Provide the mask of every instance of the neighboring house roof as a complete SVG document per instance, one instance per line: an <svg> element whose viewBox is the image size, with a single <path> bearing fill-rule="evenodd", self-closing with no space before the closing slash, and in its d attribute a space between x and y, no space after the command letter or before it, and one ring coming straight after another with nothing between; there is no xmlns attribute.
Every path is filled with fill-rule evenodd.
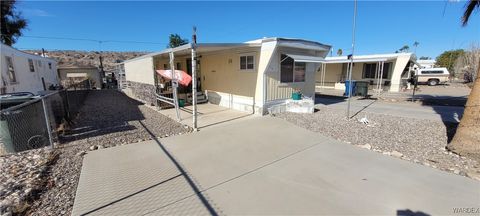
<svg viewBox="0 0 480 216"><path fill-rule="evenodd" d="M52 61L56 63L57 61L54 59L49 57L45 57L40 55L37 55L22 51L14 48L10 46L6 45L2 43L0 43L2 51L4 49L8 49L22 54L28 56L32 58L41 59L39 58L44 59Z"/></svg>
<svg viewBox="0 0 480 216"><path fill-rule="evenodd" d="M70 65L66 66L62 66L58 67L59 70L64 69L98 69L98 67L90 65Z"/></svg>
<svg viewBox="0 0 480 216"><path fill-rule="evenodd" d="M326 45L318 42L301 39L272 37L270 38L265 38L249 41L242 43L197 43L197 52L206 52L211 51L222 50L231 48L244 47L261 47L262 43L274 41L285 44L295 42L301 42L307 44L311 46L305 46L301 48L312 48L314 45L317 49L328 50L332 47L330 45ZM176 52L187 51L192 48L193 45L190 43L174 48L168 48L161 51L148 54L122 62L121 64L146 58L160 55L167 54L171 52ZM291 46L300 46L298 43Z"/></svg>
<svg viewBox="0 0 480 216"><path fill-rule="evenodd" d="M411 53L393 53L391 54L382 54L362 55L354 55L353 58L353 62L372 62L385 61L394 60L401 56L408 56L411 60L417 64L418 64L415 60L415 55ZM351 61L348 57L349 56L339 56L335 57L326 57L325 60L326 63L347 63Z"/></svg>

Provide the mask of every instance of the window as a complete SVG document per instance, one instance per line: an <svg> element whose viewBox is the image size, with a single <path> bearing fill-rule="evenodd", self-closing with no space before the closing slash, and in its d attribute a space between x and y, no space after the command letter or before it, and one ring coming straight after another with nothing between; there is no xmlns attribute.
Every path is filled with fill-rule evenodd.
<svg viewBox="0 0 480 216"><path fill-rule="evenodd" d="M249 55L247 56L240 56L240 70L253 70L254 68L254 57L253 55Z"/></svg>
<svg viewBox="0 0 480 216"><path fill-rule="evenodd" d="M437 71L430 70L426 71L422 71L421 74L443 74L443 71Z"/></svg>
<svg viewBox="0 0 480 216"><path fill-rule="evenodd" d="M174 69L178 70L181 70L181 63L177 62L176 64L176 68Z"/></svg>
<svg viewBox="0 0 480 216"><path fill-rule="evenodd" d="M304 82L305 80L306 63L304 62L295 62L294 71L294 82Z"/></svg>
<svg viewBox="0 0 480 216"><path fill-rule="evenodd" d="M7 56L5 56L7 69L9 77L11 83L15 83L16 81L16 77L13 64L11 57Z"/></svg>
<svg viewBox="0 0 480 216"><path fill-rule="evenodd" d="M35 72L34 63L32 59L28 59L28 61L30 72Z"/></svg>
<svg viewBox="0 0 480 216"><path fill-rule="evenodd" d="M377 77L375 77L377 70L377 63L365 63L364 66L363 74L363 78L369 78L374 79ZM382 79L387 79L389 74L390 68L391 63L384 63Z"/></svg>
<svg viewBox="0 0 480 216"><path fill-rule="evenodd" d="M52 69L52 63L50 61L48 64L49 69Z"/></svg>
<svg viewBox="0 0 480 216"><path fill-rule="evenodd" d="M304 82L305 80L306 64L305 62L296 62L291 58L286 55L282 54L281 57L281 82L285 83L292 82Z"/></svg>
<svg viewBox="0 0 480 216"><path fill-rule="evenodd" d="M376 66L378 65L375 63L367 63L364 65L363 78L377 78L375 77L377 68Z"/></svg>
<svg viewBox="0 0 480 216"><path fill-rule="evenodd" d="M37 62L37 63L39 67L42 67L42 63L39 59Z"/></svg>

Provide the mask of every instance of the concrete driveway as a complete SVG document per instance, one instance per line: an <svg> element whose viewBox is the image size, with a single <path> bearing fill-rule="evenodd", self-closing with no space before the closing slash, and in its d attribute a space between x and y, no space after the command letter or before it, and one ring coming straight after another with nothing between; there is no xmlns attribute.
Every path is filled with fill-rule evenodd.
<svg viewBox="0 0 480 216"><path fill-rule="evenodd" d="M280 119L269 117L259 117L240 121L220 127L214 127L195 133L91 152L85 156L72 215L93 214L113 215L118 214L197 214L262 215L266 214L365 215L403 215L414 214L445 215L454 214L454 208L480 208L480 182L352 146L303 129Z"/></svg>
<svg viewBox="0 0 480 216"><path fill-rule="evenodd" d="M411 103L392 103L375 100L360 100L356 98L352 98L351 103L351 115L358 113L364 112L377 113L410 118L433 120L458 123L463 114L464 108L457 106L423 106L419 104ZM347 110L347 98L323 97L317 97L315 107L319 109L324 107Z"/></svg>

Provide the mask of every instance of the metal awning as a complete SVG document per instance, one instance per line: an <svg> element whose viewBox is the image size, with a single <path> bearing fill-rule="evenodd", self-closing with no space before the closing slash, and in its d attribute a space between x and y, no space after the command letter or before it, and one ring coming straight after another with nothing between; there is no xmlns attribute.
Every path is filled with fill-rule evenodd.
<svg viewBox="0 0 480 216"><path fill-rule="evenodd" d="M285 54L288 56L294 59L295 62L301 62L318 63L323 63L325 62L324 58L316 56L307 56L301 55Z"/></svg>
<svg viewBox="0 0 480 216"><path fill-rule="evenodd" d="M389 60L386 58L360 58L356 59L354 55L353 61L354 63L365 62L384 62ZM332 60L327 60L323 62L325 63L344 63L350 63L351 61L351 59L336 59Z"/></svg>

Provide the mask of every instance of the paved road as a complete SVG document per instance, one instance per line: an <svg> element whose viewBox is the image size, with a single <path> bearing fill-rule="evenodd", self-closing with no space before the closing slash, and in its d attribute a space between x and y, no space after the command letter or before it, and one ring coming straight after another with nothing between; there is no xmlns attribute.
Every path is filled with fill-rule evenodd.
<svg viewBox="0 0 480 216"><path fill-rule="evenodd" d="M412 213L421 213L433 215L453 215L453 207L480 207L480 182L465 177L444 172L349 145L306 130L280 119L269 117L259 117L236 122L220 127L213 127L196 133L95 151L85 156L72 215L90 214L95 215L142 214L217 214L240 215L278 214L393 215Z"/></svg>
<svg viewBox="0 0 480 216"><path fill-rule="evenodd" d="M352 99L351 104L351 111L352 115L358 112L371 112L391 115L403 117L433 120L437 120L447 122L458 122L461 118L464 108L457 106L423 106L418 104L383 102L384 101L366 100L362 100ZM316 97L316 108L328 107L346 110L347 104L346 99L340 98L328 98Z"/></svg>

